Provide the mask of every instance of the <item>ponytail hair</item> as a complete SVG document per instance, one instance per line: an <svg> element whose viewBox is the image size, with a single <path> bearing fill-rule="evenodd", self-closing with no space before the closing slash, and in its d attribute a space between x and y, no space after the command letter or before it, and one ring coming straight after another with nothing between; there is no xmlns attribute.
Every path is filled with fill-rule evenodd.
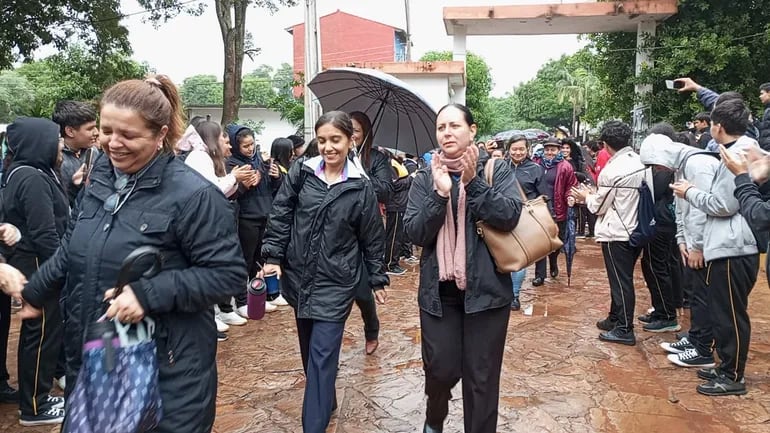
<svg viewBox="0 0 770 433"><path fill-rule="evenodd" d="M152 75L143 80L136 79L119 82L108 89L102 97L100 105L104 106L110 104L137 112L144 120L148 128L158 134L163 126L167 126L168 131L163 141L162 148L163 153L173 154L175 145L179 140L184 132L186 123L179 94L175 85L167 75Z"/></svg>

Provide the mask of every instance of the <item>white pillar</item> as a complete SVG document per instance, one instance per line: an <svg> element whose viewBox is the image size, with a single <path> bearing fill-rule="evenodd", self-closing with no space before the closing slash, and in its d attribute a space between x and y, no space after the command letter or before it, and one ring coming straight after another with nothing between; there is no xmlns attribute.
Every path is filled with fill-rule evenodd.
<svg viewBox="0 0 770 433"><path fill-rule="evenodd" d="M467 54L466 45L466 27L459 25L454 26L453 47L453 61L462 61L464 65L464 71L466 67L466 58ZM450 101L456 103L465 104L466 90L466 85L455 87L453 87L454 95L450 97ZM465 81L467 84L467 77Z"/></svg>
<svg viewBox="0 0 770 433"><path fill-rule="evenodd" d="M634 149L638 148L649 126L649 107L645 105L642 99L652 91L652 84L637 84L635 87L635 101L634 110L632 113L632 124L634 135ZM636 63L635 71L637 78L641 73L644 68L652 68L653 64L650 58L650 51L647 39L655 36L657 23L654 21L643 21L638 24L637 33L637 40Z"/></svg>
<svg viewBox="0 0 770 433"><path fill-rule="evenodd" d="M316 98L311 91L308 84L321 70L321 58L319 20L316 8L316 0L306 0L305 17L305 44L304 49L305 53L304 117L304 138L307 143L314 137L314 129L315 123L320 116L321 110Z"/></svg>

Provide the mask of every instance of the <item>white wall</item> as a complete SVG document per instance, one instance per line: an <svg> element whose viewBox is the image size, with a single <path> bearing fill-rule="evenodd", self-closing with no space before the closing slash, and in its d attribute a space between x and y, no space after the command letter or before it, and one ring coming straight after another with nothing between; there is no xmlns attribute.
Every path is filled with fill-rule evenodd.
<svg viewBox="0 0 770 433"><path fill-rule="evenodd" d="M430 76L414 74L395 74L393 75L410 85L414 90L428 102L435 111L439 109L450 102L448 79L446 75L436 75Z"/></svg>
<svg viewBox="0 0 770 433"><path fill-rule="evenodd" d="M262 132L255 137L263 152L269 152L272 141L276 138L285 137L296 133L296 129L289 122L281 120L279 113L269 109L263 108L241 108L239 111L239 119L242 120L264 121L264 128ZM195 116L202 116L211 115L211 121L220 122L222 115L222 108L210 107L195 107L188 111L188 118L192 118Z"/></svg>

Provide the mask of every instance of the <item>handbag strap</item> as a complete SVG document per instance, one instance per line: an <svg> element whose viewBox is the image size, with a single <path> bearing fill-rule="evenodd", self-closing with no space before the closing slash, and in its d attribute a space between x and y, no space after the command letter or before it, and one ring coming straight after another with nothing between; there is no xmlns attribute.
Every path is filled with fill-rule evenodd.
<svg viewBox="0 0 770 433"><path fill-rule="evenodd" d="M493 180L495 159L490 158L485 164L484 173L486 182L491 188L493 185ZM514 177L514 182L515 182L520 194L522 203L527 201L527 197L522 188L518 180Z"/></svg>

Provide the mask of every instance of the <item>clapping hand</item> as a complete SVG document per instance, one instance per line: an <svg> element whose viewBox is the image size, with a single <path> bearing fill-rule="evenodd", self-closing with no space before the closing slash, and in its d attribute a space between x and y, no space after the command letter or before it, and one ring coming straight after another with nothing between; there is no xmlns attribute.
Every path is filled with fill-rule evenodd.
<svg viewBox="0 0 770 433"><path fill-rule="evenodd" d="M431 160L431 172L433 179L433 186L437 193L442 197L447 198L450 196L452 185L452 181L447 168L442 162L442 158L440 154L436 154Z"/></svg>
<svg viewBox="0 0 770 433"><path fill-rule="evenodd" d="M477 167L479 155L479 149L475 146L469 146L466 150L462 157L462 174L461 178L462 182L466 185L476 177L477 173Z"/></svg>

